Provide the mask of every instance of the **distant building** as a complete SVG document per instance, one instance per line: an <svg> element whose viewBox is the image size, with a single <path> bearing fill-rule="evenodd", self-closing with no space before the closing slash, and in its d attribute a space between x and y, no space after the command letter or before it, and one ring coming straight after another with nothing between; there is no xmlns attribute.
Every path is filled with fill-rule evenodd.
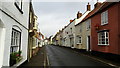
<svg viewBox="0 0 120 68"><path fill-rule="evenodd" d="M78 25L79 26L80 25L79 24L87 15L90 11L90 6L88 3L86 12L82 15L82 13L78 12L77 14L77 18L73 19L75 20L70 20L70 23L66 26L63 28L63 36L62 36L64 41L63 44L63 46L75 48L80 48L81 44L79 44L80 40L78 39L80 39L78 35L80 35L81 34L80 29L80 28L79 27L77 29L77 27ZM83 43L82 46L85 46ZM82 28L81 29L85 29L86 28ZM81 37L81 41L82 43L82 39ZM77 25L77 26L74 26L76 25ZM86 25L86 24L85 23L85 25ZM85 49L85 48L84 47L84 49Z"/></svg>
<svg viewBox="0 0 120 68"><path fill-rule="evenodd" d="M38 44L39 42L38 46L41 47L44 45L44 36L40 31L39 33L39 37Z"/></svg>
<svg viewBox="0 0 120 68"><path fill-rule="evenodd" d="M49 38L46 37L44 40L44 45L48 45L49 43Z"/></svg>

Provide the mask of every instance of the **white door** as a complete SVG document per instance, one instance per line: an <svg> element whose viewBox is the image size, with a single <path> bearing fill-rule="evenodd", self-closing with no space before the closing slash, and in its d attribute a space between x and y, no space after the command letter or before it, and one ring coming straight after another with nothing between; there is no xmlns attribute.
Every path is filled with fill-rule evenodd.
<svg viewBox="0 0 120 68"><path fill-rule="evenodd" d="M90 51L90 36L87 36L87 51Z"/></svg>

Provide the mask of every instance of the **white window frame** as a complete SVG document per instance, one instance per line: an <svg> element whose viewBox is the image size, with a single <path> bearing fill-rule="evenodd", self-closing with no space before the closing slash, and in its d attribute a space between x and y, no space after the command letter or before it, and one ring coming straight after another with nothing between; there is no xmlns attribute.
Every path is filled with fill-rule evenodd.
<svg viewBox="0 0 120 68"><path fill-rule="evenodd" d="M16 8L20 11L21 14L23 14L22 7L22 2L23 4L22 0L15 0L14 5L15 3Z"/></svg>
<svg viewBox="0 0 120 68"><path fill-rule="evenodd" d="M101 13L101 25L105 25L108 24L108 10L107 10Z"/></svg>
<svg viewBox="0 0 120 68"><path fill-rule="evenodd" d="M109 32L108 31L100 32L98 33L98 45L109 45ZM103 38L100 36L101 33L104 33L104 37ZM108 34L108 37L107 37L107 34ZM102 41L104 39L105 41ZM104 42L104 44L102 42ZM108 39L108 41L107 40ZM108 42L108 43L107 43Z"/></svg>
<svg viewBox="0 0 120 68"><path fill-rule="evenodd" d="M21 32L16 30L16 29L13 28L12 30L11 41L11 50L10 48L11 52L10 50L11 54L12 52L16 52L20 50L21 44L20 46L21 42ZM16 48L16 50L13 49Z"/></svg>
<svg viewBox="0 0 120 68"><path fill-rule="evenodd" d="M91 27L91 20L87 20L89 21L86 21L86 30L89 30Z"/></svg>
<svg viewBox="0 0 120 68"><path fill-rule="evenodd" d="M20 8L19 9L23 10L22 9L22 0L15 0L16 5Z"/></svg>

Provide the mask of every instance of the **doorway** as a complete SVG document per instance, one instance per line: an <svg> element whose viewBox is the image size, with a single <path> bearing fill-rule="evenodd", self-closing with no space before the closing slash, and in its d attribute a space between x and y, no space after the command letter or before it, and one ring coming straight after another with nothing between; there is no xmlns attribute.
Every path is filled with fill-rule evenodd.
<svg viewBox="0 0 120 68"><path fill-rule="evenodd" d="M90 36L87 36L87 51L88 51L92 50L90 48Z"/></svg>
<svg viewBox="0 0 120 68"><path fill-rule="evenodd" d="M70 38L70 47L74 47L74 38Z"/></svg>

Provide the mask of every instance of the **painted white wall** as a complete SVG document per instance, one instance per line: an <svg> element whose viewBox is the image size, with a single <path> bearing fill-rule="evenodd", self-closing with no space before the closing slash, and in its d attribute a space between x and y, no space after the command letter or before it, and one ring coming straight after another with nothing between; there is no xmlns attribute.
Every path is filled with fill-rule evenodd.
<svg viewBox="0 0 120 68"><path fill-rule="evenodd" d="M63 37L65 40L63 46L69 47L70 45L69 46L70 40L68 38L68 34L65 32L69 32L69 30L67 26L65 29L64 27L63 33Z"/></svg>
<svg viewBox="0 0 120 68"><path fill-rule="evenodd" d="M92 11L86 11L80 18L75 20L75 25L76 25L82 21L88 14L89 13Z"/></svg>
<svg viewBox="0 0 120 68"><path fill-rule="evenodd" d="M29 9L29 2L27 2L23 3L23 14L21 14L14 4L14 0L11 1L13 2L3 2L2 5L2 10L5 12L15 19L16 20L14 20L7 15L5 13L1 12L1 9L0 12L2 16L0 18L5 26L5 30L4 34L5 33L3 37L5 37L5 42L4 40L5 44L1 45L4 46L3 50L5 51L3 51L4 55L1 55L3 58L2 64L0 65L5 66L9 66L10 53L11 39L12 29L13 25L15 25L19 27L22 31L21 32L21 48L23 59L17 64L14 66L18 66L22 63L27 60L27 52L28 38L28 23ZM1 44L1 40L0 42ZM17 21L19 22L16 22ZM1 46L0 47L1 49Z"/></svg>
<svg viewBox="0 0 120 68"><path fill-rule="evenodd" d="M73 46L74 48L77 43L77 39L78 40L76 36L77 36L76 29L78 32L79 28L76 28L75 25L76 25L80 22L87 16L90 11L86 11L79 19L76 18L73 22L69 23L65 29L64 27L63 34L63 38L66 38L66 40L63 44L64 46L71 47L70 44L70 40L69 35L73 35L73 37L74 41L73 39L74 43L73 41L74 46ZM70 27L71 29L72 27L72 33L71 31ZM65 33L68 32L68 34Z"/></svg>
<svg viewBox="0 0 120 68"><path fill-rule="evenodd" d="M0 53L1 51L0 55L1 53L0 60L0 68L2 67L3 61L4 48L4 45L3 47L5 40L5 29L4 25L0 19Z"/></svg>
<svg viewBox="0 0 120 68"><path fill-rule="evenodd" d="M76 36L76 43L75 44L76 48L81 49L88 49L87 42L87 37L90 36L91 31L90 33L91 29L87 30L87 23L91 23L90 20L91 19L89 19L85 21L76 26L76 34L75 32ZM82 37L82 43L80 44L78 44L79 38L77 37ZM81 27L82 31L80 33L80 29Z"/></svg>
<svg viewBox="0 0 120 68"><path fill-rule="evenodd" d="M73 33L68 34L71 35L72 34L73 36L73 42L74 40L73 44L75 45L75 37L76 39L75 34L75 28L76 18L69 26L69 32L71 27L72 28L72 32ZM74 47L74 46L73 45L73 47Z"/></svg>

